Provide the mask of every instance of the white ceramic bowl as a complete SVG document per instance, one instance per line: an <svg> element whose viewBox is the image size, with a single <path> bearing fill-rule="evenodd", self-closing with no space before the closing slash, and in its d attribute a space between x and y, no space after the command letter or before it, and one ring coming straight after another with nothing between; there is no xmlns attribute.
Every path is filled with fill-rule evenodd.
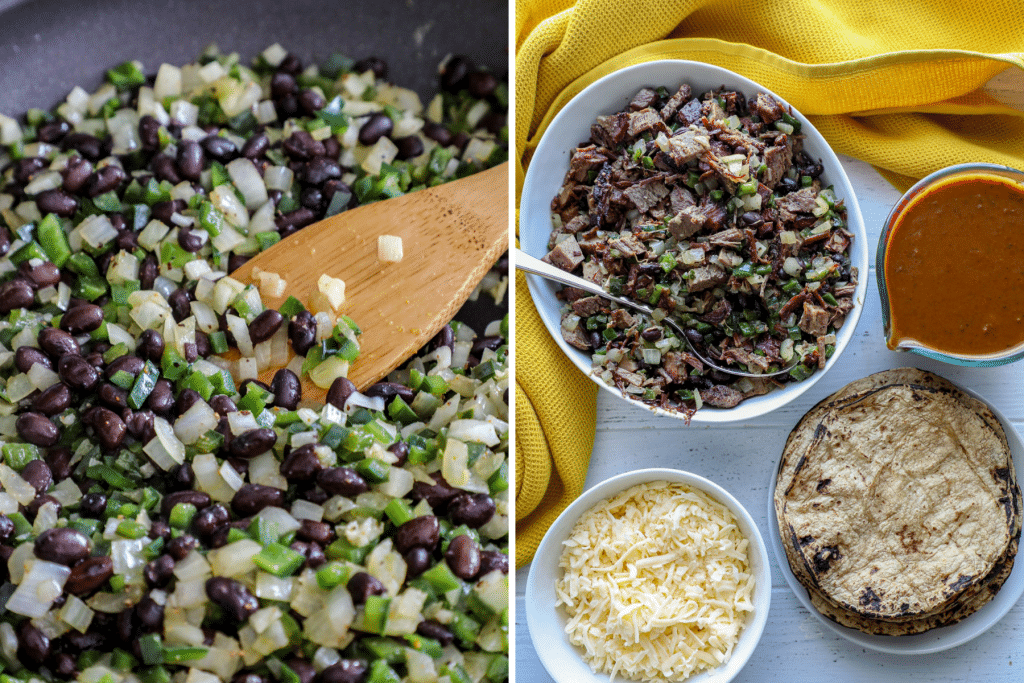
<svg viewBox="0 0 1024 683"><path fill-rule="evenodd" d="M562 572L558 566L562 545L583 513L599 503L621 491L642 483L657 481L679 482L705 492L728 507L737 519L741 531L749 541L748 553L755 578L754 606L728 662L714 669L691 676L686 683L725 683L733 679L748 660L756 647L767 620L771 597L771 575L766 545L752 517L734 497L717 484L697 475L674 469L652 468L633 471L615 476L588 489L558 517L544 537L532 562L528 576L525 599L527 623L530 635L540 660L553 679L559 683L609 683L610 677L605 674L595 674L582 658L580 651L569 640L563 629L568 620L564 609L555 607L555 585Z"/></svg>
<svg viewBox="0 0 1024 683"><path fill-rule="evenodd" d="M582 141L589 139L591 125L597 117L623 110L642 86L666 86L671 93L682 83L688 83L696 94L721 87L738 90L748 97L754 93L771 91L744 77L713 65L681 60L661 60L644 63L615 72L593 83L565 105L546 130L532 158L526 175L520 207L519 231L522 249L539 259L545 255L551 230L550 203L560 188L569 165L572 150ZM869 276L869 256L866 232L854 190L837 157L821 135L802 114L793 109L793 116L803 123L801 131L806 137L804 148L813 159L821 159L825 170L822 176L823 185L834 185L837 196L846 201L848 229L854 233L851 258L859 273L858 285L854 296L855 306L837 335L836 350L824 369L816 372L807 380L788 384L765 395L747 399L732 409L702 407L690 420L699 423L719 423L743 420L763 415L790 402L812 387L836 363L852 338L864 304ZM542 319L549 332L571 361L603 389L618 397L662 415L680 418L680 413L661 410L627 397L592 374L591 356L565 342L560 332L560 303L554 295L561 286L536 276L527 275L530 291Z"/></svg>

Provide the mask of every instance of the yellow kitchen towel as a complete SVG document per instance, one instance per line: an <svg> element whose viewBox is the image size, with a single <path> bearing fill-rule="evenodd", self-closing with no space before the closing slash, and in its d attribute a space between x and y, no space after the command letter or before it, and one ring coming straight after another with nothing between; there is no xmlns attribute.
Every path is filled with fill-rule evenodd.
<svg viewBox="0 0 1024 683"><path fill-rule="evenodd" d="M901 189L932 171L954 163L983 160L1024 169L1024 58L1024 14L1017 0L962 2L954 0L767 0L759 3L724 0L516 0L515 121L517 208L526 166L548 123L567 101L598 78L624 67L656 59L688 59L714 64L741 74L777 93L808 117L837 152L870 162ZM529 561L550 521L582 491L594 426L593 389L566 361L538 321L521 275L517 277L516 383L517 563ZM557 424L548 417L552 401L573 404L576 409L557 411Z"/></svg>

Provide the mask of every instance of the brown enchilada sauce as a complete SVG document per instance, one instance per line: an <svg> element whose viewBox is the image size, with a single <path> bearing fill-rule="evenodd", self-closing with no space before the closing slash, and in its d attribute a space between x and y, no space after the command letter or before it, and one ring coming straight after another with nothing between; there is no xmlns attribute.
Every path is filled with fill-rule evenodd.
<svg viewBox="0 0 1024 683"><path fill-rule="evenodd" d="M916 196L895 220L887 241L884 265L890 312L889 348L895 348L902 342L915 343L940 352L969 356L993 355L1024 344L1024 188L1008 179L993 175L978 174L949 178Z"/></svg>

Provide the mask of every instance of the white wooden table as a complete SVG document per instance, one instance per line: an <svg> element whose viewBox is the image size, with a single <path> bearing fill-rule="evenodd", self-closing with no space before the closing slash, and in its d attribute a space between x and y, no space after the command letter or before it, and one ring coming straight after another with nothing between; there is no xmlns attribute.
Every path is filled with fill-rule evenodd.
<svg viewBox="0 0 1024 683"><path fill-rule="evenodd" d="M957 368L911 355L886 350L874 270L874 254L883 221L900 194L865 163L842 156L842 162L856 190L867 228L871 258L868 297L854 340L829 374L798 400L783 409L752 421L717 427L685 426L675 419L658 417L599 391L597 402L597 433L586 488L621 472L656 466L688 470L714 480L735 495L756 519L763 537L768 535L769 484L786 436L801 416L816 402L855 379L884 369L912 365L937 372L954 382L972 388L1005 413L1019 432L1024 422L1024 362L998 368ZM768 622L757 650L735 681L748 682L772 681L830 683L901 680L938 682L983 681L988 683L1024 681L1024 600L985 634L957 648L929 655L899 656L878 653L855 645L822 625L796 599L772 557L772 601ZM549 683L553 681L540 662L527 628L523 596L529 566L516 571L515 680L521 683Z"/></svg>

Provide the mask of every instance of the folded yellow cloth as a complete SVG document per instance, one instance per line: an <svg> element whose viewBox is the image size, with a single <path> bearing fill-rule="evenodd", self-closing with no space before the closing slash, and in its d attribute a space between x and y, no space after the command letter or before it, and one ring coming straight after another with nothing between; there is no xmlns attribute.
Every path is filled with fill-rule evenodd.
<svg viewBox="0 0 1024 683"><path fill-rule="evenodd" d="M968 161L988 161L1024 169L1024 57L1024 13L1016 0L965 3L954 0L774 0L740 3L735 0L578 0L516 0L515 114L517 205L528 160L551 119L567 101L596 79L626 66L657 59L687 59L719 65L761 83L807 115L836 151L870 162L901 189L940 167ZM537 319L521 275L517 279L516 383L517 563L528 562L551 521L582 489L594 427L593 392L568 364ZM548 422L549 401L571 402L576 408L556 411L558 423ZM534 389L533 381L542 381L544 389Z"/></svg>

